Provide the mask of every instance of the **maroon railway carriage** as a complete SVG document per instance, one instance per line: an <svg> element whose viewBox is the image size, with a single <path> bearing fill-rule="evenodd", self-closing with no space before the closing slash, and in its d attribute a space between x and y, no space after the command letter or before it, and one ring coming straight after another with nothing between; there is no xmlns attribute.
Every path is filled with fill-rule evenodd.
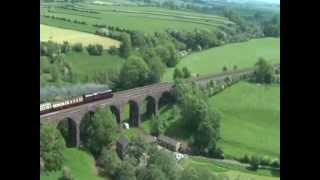
<svg viewBox="0 0 320 180"><path fill-rule="evenodd" d="M64 102L46 103L40 104L40 115L68 108L73 107L78 105L103 99L105 99L113 97L113 95L112 90L105 90L107 91L98 92L90 94L84 94L83 96L77 97L63 101Z"/></svg>

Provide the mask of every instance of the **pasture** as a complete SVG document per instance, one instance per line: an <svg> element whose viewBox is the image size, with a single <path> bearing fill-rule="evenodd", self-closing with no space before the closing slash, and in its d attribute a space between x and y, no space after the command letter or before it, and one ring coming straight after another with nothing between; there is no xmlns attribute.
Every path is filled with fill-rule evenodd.
<svg viewBox="0 0 320 180"><path fill-rule="evenodd" d="M237 43L230 44L194 53L180 60L180 61L176 67L181 68L186 67L193 73L197 73L201 75L210 74L215 73L222 72L222 69L225 65L231 71L234 65L236 65L238 69L242 68L251 67L256 63L258 58L262 57L272 63L280 63L280 38L263 38L261 39L253 39L247 42ZM174 68L168 68L164 74L163 81L172 81Z"/></svg>
<svg viewBox="0 0 320 180"><path fill-rule="evenodd" d="M209 108L214 108L221 114L221 136L222 138L217 145L222 148L226 156L230 158L240 157L245 154L252 155L266 155L273 158L277 158L280 154L280 88L278 85L264 86L260 86L246 82L240 82L228 88L219 94L209 98ZM159 114L162 119L170 124L169 127L163 132L167 135L184 141L187 134L184 130L175 126L175 119L180 118L173 114L173 108L169 106L161 107ZM140 127L146 132L150 132L151 124L151 120L145 120Z"/></svg>
<svg viewBox="0 0 320 180"><path fill-rule="evenodd" d="M210 108L214 108L221 114L221 130L222 140L218 143L224 151L226 156L236 157L240 157L247 154L267 155L276 159L280 154L280 89L279 85L273 85L269 86L253 84L245 82L241 82L227 89L221 93L209 99Z"/></svg>
<svg viewBox="0 0 320 180"><path fill-rule="evenodd" d="M74 20L75 19L86 22L86 25L63 21L42 16L40 17L40 23L68 29L74 29L86 32L95 32L96 28L91 25L97 24L105 24L120 27L124 27L128 29L140 31L148 33L159 32L163 31L169 28L172 28L180 30L192 30L196 28L214 30L220 26L225 26L228 24L234 24L223 17L210 15L204 15L197 13L176 11L153 7L143 7L121 6L110 6L81 3L73 6L80 11L58 7L49 9L48 7L41 7L41 13L42 15L62 17ZM88 10L96 12L96 13L85 12L82 10Z"/></svg>
<svg viewBox="0 0 320 180"><path fill-rule="evenodd" d="M77 43L81 43L85 46L89 45L90 44L100 44L105 48L103 49L108 49L109 47L114 46L118 47L120 46L120 42L116 40L109 38L96 35L88 33L76 31L74 30L70 30L54 27L40 24L40 40L42 41L46 41L51 40L58 43L62 44L65 40L72 44Z"/></svg>
<svg viewBox="0 0 320 180"><path fill-rule="evenodd" d="M101 180L106 178L99 177L97 174L97 169L95 168L95 164L94 159L91 155L84 151L78 149L72 148L68 148L64 151L65 161L64 166L67 166L70 170L74 178L78 180ZM40 175L40 179L43 180L55 180L59 179L62 175L62 170L58 171L55 171Z"/></svg>

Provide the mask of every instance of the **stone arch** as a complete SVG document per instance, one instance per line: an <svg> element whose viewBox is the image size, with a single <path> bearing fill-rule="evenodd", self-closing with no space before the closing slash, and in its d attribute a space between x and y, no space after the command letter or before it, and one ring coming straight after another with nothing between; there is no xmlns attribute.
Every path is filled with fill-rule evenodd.
<svg viewBox="0 0 320 180"><path fill-rule="evenodd" d="M159 97L158 106L160 108L164 106L164 105L171 104L175 101L175 99L172 94L171 91L164 91L161 95L160 99Z"/></svg>
<svg viewBox="0 0 320 180"><path fill-rule="evenodd" d="M77 122L73 119L69 117L63 119L58 122L57 127L61 133L65 140L67 148L68 147L76 147L78 144L78 137L77 139L78 131Z"/></svg>
<svg viewBox="0 0 320 180"><path fill-rule="evenodd" d="M118 123L122 122L121 121L121 110L117 107L113 105L110 105L110 110L115 117Z"/></svg>
<svg viewBox="0 0 320 180"><path fill-rule="evenodd" d="M131 126L139 126L140 122L139 102L138 104L138 102L133 100L129 100L129 122Z"/></svg>
<svg viewBox="0 0 320 180"><path fill-rule="evenodd" d="M153 115L156 115L158 110L158 104L157 100L158 101L155 97L151 96L147 96L145 99L146 103L146 107L145 116L149 117Z"/></svg>

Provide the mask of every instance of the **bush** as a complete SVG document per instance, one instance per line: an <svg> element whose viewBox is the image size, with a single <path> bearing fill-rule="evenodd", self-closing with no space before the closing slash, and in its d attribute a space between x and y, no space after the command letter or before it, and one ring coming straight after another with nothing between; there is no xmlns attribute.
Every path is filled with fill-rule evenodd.
<svg viewBox="0 0 320 180"><path fill-rule="evenodd" d="M183 76L184 78L188 78L191 77L191 73L189 69L187 67L183 67L182 72L183 72Z"/></svg>
<svg viewBox="0 0 320 180"><path fill-rule="evenodd" d="M83 47L82 43L77 43L72 46L73 51L78 52L82 52L83 51Z"/></svg>
<svg viewBox="0 0 320 180"><path fill-rule="evenodd" d="M61 47L61 52L65 54L69 52L71 50L71 46L70 45L67 41L64 41Z"/></svg>
<svg viewBox="0 0 320 180"><path fill-rule="evenodd" d="M240 162L245 163L249 163L251 158L250 157L249 155L245 154L241 159L240 157Z"/></svg>
<svg viewBox="0 0 320 180"><path fill-rule="evenodd" d="M279 168L280 167L280 163L279 159L276 159L271 162L271 166L275 168Z"/></svg>
<svg viewBox="0 0 320 180"><path fill-rule="evenodd" d="M261 157L260 162L260 164L266 166L270 166L271 164L271 159L269 157L265 156L263 157Z"/></svg>
<svg viewBox="0 0 320 180"><path fill-rule="evenodd" d="M59 178L59 180L74 180L74 179L69 168L67 167L65 167L63 168L62 177Z"/></svg>
<svg viewBox="0 0 320 180"><path fill-rule="evenodd" d="M87 46L87 50L90 55L98 56L102 55L103 47L103 46L99 44L93 45L91 45L91 44Z"/></svg>
<svg viewBox="0 0 320 180"><path fill-rule="evenodd" d="M256 170L259 168L260 162L260 158L256 156L252 156L250 162L249 161L251 169L255 171Z"/></svg>
<svg viewBox="0 0 320 180"><path fill-rule="evenodd" d="M222 72L226 72L228 70L226 66L224 66L222 70L224 71Z"/></svg>

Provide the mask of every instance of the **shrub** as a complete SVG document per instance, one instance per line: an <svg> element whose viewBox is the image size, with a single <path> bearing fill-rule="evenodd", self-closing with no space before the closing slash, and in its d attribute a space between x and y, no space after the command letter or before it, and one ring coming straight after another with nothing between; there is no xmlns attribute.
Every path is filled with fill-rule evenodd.
<svg viewBox="0 0 320 180"><path fill-rule="evenodd" d="M73 45L72 48L75 52L82 52L83 51L83 47L82 43L77 43Z"/></svg>
<svg viewBox="0 0 320 180"><path fill-rule="evenodd" d="M224 71L222 72L226 72L228 70L226 66L224 66L222 70Z"/></svg>
<svg viewBox="0 0 320 180"><path fill-rule="evenodd" d="M260 158L256 156L252 156L250 162L249 161L251 169L255 171L256 170L259 168L260 162Z"/></svg>
<svg viewBox="0 0 320 180"><path fill-rule="evenodd" d="M249 163L251 158L250 157L250 156L246 154L242 157L244 158L240 158L240 162L245 163Z"/></svg>
<svg viewBox="0 0 320 180"><path fill-rule="evenodd" d="M271 166L275 168L279 168L280 167L280 163L279 159L276 159L271 162Z"/></svg>
<svg viewBox="0 0 320 180"><path fill-rule="evenodd" d="M64 167L62 172L62 176L58 179L61 180L74 180L74 179L69 168L68 167Z"/></svg>
<svg viewBox="0 0 320 180"><path fill-rule="evenodd" d="M260 162L260 164L266 166L270 166L271 164L271 159L269 157L265 156L263 157L261 157Z"/></svg>
<svg viewBox="0 0 320 180"><path fill-rule="evenodd" d="M93 45L92 46L91 44L87 46L87 50L90 55L93 55L98 56L102 55L103 47L103 46L99 44Z"/></svg>

